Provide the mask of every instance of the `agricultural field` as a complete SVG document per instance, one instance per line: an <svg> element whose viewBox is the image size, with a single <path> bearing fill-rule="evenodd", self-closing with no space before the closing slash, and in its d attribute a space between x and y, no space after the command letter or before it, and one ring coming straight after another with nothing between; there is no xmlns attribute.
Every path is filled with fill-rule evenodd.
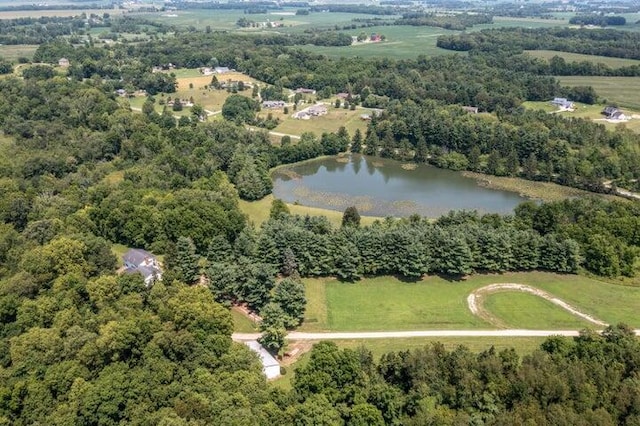
<svg viewBox="0 0 640 426"><path fill-rule="evenodd" d="M36 45L0 45L0 57L4 58L10 61L15 61L19 58L23 57L31 60L38 46Z"/></svg>
<svg viewBox="0 0 640 426"><path fill-rule="evenodd" d="M363 30L369 33L375 33L385 35L386 41L375 43L366 43L349 46L304 46L304 48L315 53L324 54L330 57L357 56L366 58L371 57L386 57L392 59L406 59L415 57L419 55L431 56L443 54L465 54L461 52L454 52L436 47L437 37L441 35L454 34L458 32L441 28L431 27L396 26L378 26L364 29L349 30L344 32L353 36L357 36Z"/></svg>
<svg viewBox="0 0 640 426"><path fill-rule="evenodd" d="M97 9L80 8L76 9L46 10L0 11L0 19L11 19L27 17L31 18L46 17L71 17L80 15L84 13L88 15L92 14L101 15L105 13L112 15L119 15L124 13L125 11L121 9L112 9L108 8L102 9Z"/></svg>
<svg viewBox="0 0 640 426"><path fill-rule="evenodd" d="M567 62L580 62L584 61L596 63L602 63L613 68L617 68L627 66L640 65L640 60L620 58L574 53L548 50L527 50L526 53L531 56L538 58L549 60L555 56L562 57Z"/></svg>
<svg viewBox="0 0 640 426"><path fill-rule="evenodd" d="M301 331L358 331L440 329L490 329L494 327L469 312L466 299L471 291L488 284L512 282L526 284L544 290L572 305L583 312L610 323L625 322L634 327L640 326L640 319L636 312L640 302L640 288L608 284L584 276L555 274L539 272L494 275L474 275L463 281L452 282L436 276L429 276L418 282L408 283L393 277L380 277L365 279L356 283L342 283L332 278L306 279L305 283L307 287L308 307ZM491 295L489 307L496 310L493 314L511 327L524 328L566 328L568 319L561 308L509 292L503 295ZM512 309L511 296L515 294L518 309ZM581 322L575 322L573 328L580 328Z"/></svg>
<svg viewBox="0 0 640 426"><path fill-rule="evenodd" d="M602 103L616 103L621 107L625 107L633 109L640 110L640 77L627 77L589 76L560 76L556 77L563 85L570 86L592 86L600 97L608 101Z"/></svg>

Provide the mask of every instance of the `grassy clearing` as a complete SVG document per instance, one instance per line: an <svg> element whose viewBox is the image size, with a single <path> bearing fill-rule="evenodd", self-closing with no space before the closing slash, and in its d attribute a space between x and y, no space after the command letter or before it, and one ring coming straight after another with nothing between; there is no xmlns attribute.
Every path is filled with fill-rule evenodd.
<svg viewBox="0 0 640 426"><path fill-rule="evenodd" d="M475 289L488 284L512 282L526 284L542 289L582 310L610 323L625 322L635 327L640 327L640 318L637 314L637 308L640 304L640 288L608 284L583 276L554 274L542 272L475 275L464 281L452 282L436 276L429 276L416 283L405 283L393 277L375 277L352 284L339 282L332 278L306 279L305 283L310 290L307 297L311 305L323 303L315 299L319 291L317 286L324 286L327 312L326 322L319 316L303 324L301 330L361 331L427 329L484 329L492 327L469 312L466 301L468 294ZM522 314L505 308L503 312L499 312L501 320L516 327L553 328L540 314L521 326ZM565 313L558 307L551 307L557 312ZM547 308L533 306L534 311ZM308 311L309 318L316 311ZM522 310L530 309L524 303Z"/></svg>
<svg viewBox="0 0 640 426"><path fill-rule="evenodd" d="M567 77L561 76L557 79L564 85L569 86L592 86L596 91L599 96L607 100L607 103L616 103L620 106L640 110L640 77L596 77L590 76L586 77L580 76L571 76Z"/></svg>
<svg viewBox="0 0 640 426"><path fill-rule="evenodd" d="M637 133L640 133L640 119L635 118L623 123L614 123L605 121L601 111L605 108L606 104L598 104L592 105L576 103L575 111L567 111L557 112L567 117L575 117L595 120L609 129L613 130L618 126L623 126ZM557 111L556 107L545 101L536 102L528 101L523 103L524 108L537 109L541 109L547 112ZM629 108L623 108L624 113L629 116L635 115L640 116L640 110L637 110Z"/></svg>
<svg viewBox="0 0 640 426"><path fill-rule="evenodd" d="M485 309L497 318L508 328L539 329L580 329L594 326L592 324L577 317L566 311L560 309L555 305L548 301L540 298L531 294L512 292L497 292L485 296L484 305ZM509 321L503 321L502 318L509 318Z"/></svg>
<svg viewBox="0 0 640 426"><path fill-rule="evenodd" d="M126 246L121 244L112 244L111 249L112 253L117 257L118 265L119 266L123 266L123 262L122 258L125 253L130 249Z"/></svg>
<svg viewBox="0 0 640 426"><path fill-rule="evenodd" d="M269 112L274 117L280 118L281 122L273 131L282 133L300 135L305 132L312 132L319 136L325 132L336 132L342 125L346 128L352 136L358 128L364 133L367 127L367 122L359 118L363 114L372 114L371 109L359 108L354 111L342 108L335 108L334 104L327 101L328 112L325 116L315 117L308 120L301 120L290 117L293 113L292 107L289 107L289 113L285 115L283 109L265 110L261 111L260 116L266 116ZM311 105L304 104L298 107L299 110Z"/></svg>
<svg viewBox="0 0 640 426"><path fill-rule="evenodd" d="M239 206L242 212L246 214L255 225L259 226L269 218L269 214L272 202L274 198L272 193L262 199L255 201L250 201L240 200ZM336 211L299 205L293 204L287 204L291 213L296 215L323 216L327 217L333 226L338 227L341 225L343 213ZM380 218L368 216L361 216L361 225L369 225Z"/></svg>
<svg viewBox="0 0 640 426"><path fill-rule="evenodd" d="M0 56L10 61L14 61L21 57L32 59L34 54L37 49L38 45L0 45Z"/></svg>
<svg viewBox="0 0 640 426"><path fill-rule="evenodd" d="M386 41L378 43L371 43L348 46L307 46L303 48L332 57L349 57L358 56L366 58L373 57L387 57L391 59L404 59L411 58L421 55L431 56L445 54L457 54L454 52L436 47L437 36L441 35L456 34L457 32L440 28L432 27L390 26L367 27L366 32L386 35ZM354 30L344 31L348 34L356 36L363 30L359 28Z"/></svg>
<svg viewBox="0 0 640 426"><path fill-rule="evenodd" d="M234 310L230 310L234 325L234 332L247 333L253 333L258 331L257 325L243 314Z"/></svg>
<svg viewBox="0 0 640 426"><path fill-rule="evenodd" d="M580 62L584 61L598 63L602 63L613 68L636 65L640 64L640 60L591 55L558 51L546 50L529 50L524 51L531 56L538 58L549 60L555 56L562 57L567 62Z"/></svg>

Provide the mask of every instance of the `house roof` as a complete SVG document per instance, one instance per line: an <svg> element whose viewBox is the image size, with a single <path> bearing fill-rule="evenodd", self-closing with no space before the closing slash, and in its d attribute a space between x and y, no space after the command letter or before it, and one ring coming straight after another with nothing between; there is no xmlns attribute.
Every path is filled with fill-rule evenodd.
<svg viewBox="0 0 640 426"><path fill-rule="evenodd" d="M123 255L123 259L125 263L136 264L134 265L139 265L144 262L148 258L155 258L155 256L145 250L141 249L131 249Z"/></svg>
<svg viewBox="0 0 640 426"><path fill-rule="evenodd" d="M614 113L619 111L617 107L612 106L608 106L604 108L603 113L609 115L613 114Z"/></svg>
<svg viewBox="0 0 640 426"><path fill-rule="evenodd" d="M245 341L244 343L253 351L258 354L261 360L264 369L268 367L279 366L278 361L261 345L256 341Z"/></svg>

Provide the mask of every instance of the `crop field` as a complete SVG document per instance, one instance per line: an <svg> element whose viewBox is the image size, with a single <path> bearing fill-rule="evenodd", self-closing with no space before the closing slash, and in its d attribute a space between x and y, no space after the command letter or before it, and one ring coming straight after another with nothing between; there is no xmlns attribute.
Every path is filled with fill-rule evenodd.
<svg viewBox="0 0 640 426"><path fill-rule="evenodd" d="M10 61L14 61L21 57L32 59L33 55L37 49L38 45L0 45L0 56Z"/></svg>
<svg viewBox="0 0 640 426"><path fill-rule="evenodd" d="M378 26L364 29L367 33L376 33L385 35L386 41L375 43L366 43L349 46L304 46L305 49L332 57L354 56L365 57L387 57L393 59L403 59L412 58L420 55L431 56L443 54L465 54L437 48L436 43L438 35L454 34L458 32L441 28L431 27L396 26ZM354 37L364 30L359 28L354 30L344 31Z"/></svg>
<svg viewBox="0 0 640 426"><path fill-rule="evenodd" d="M587 76L560 76L556 77L563 85L570 86L592 86L600 97L606 99L608 103L616 103L620 106L640 110L640 77L627 77Z"/></svg>
<svg viewBox="0 0 640 426"><path fill-rule="evenodd" d="M640 304L640 288L609 284L582 276L574 275L562 275L540 272L493 275L474 275L464 281L452 282L436 276L430 276L416 283L405 283L393 277L378 277L362 280L356 283L342 283L332 278L306 279L305 283L307 287L309 304L301 331L354 331L444 329L490 329L494 327L470 313L466 299L471 291L488 284L508 282L527 284L546 291L585 312L609 323L625 322L634 327L640 326L640 318L637 314L637 308ZM565 328L570 320L561 308L524 297L516 293L510 292L489 297L490 305L485 307L499 319L510 326L520 328ZM580 328L581 322L574 322L575 328Z"/></svg>
<svg viewBox="0 0 640 426"><path fill-rule="evenodd" d="M562 57L567 62L580 62L584 61L596 63L602 63L611 67L616 68L625 66L640 65L640 60L617 58L602 56L582 54L548 50L527 50L526 53L534 57L548 60L556 56Z"/></svg>
<svg viewBox="0 0 640 426"><path fill-rule="evenodd" d="M124 10L120 9L92 9L80 8L78 9L52 10L35 10L13 11L0 11L0 19L11 19L27 17L35 18L42 17L71 17L80 15L84 13L88 15L92 14L101 15L108 13L111 15L118 15L124 13Z"/></svg>

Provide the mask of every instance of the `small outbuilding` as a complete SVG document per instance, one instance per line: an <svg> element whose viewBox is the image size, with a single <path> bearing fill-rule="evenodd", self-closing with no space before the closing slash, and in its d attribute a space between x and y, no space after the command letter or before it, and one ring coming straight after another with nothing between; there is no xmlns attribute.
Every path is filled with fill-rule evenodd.
<svg viewBox="0 0 640 426"><path fill-rule="evenodd" d="M280 376L280 365L276 359L258 342L254 340L250 341L243 342L253 351L257 353L260 358L261 362L263 366L263 372L268 379L272 379L276 378Z"/></svg>

